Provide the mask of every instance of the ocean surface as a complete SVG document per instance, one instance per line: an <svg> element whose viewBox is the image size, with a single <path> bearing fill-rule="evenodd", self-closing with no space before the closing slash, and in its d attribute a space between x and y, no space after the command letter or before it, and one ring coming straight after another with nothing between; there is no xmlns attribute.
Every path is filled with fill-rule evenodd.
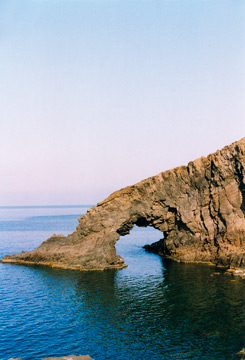
<svg viewBox="0 0 245 360"><path fill-rule="evenodd" d="M156 255L145 252L142 246L161 239L161 233L151 228L136 228L131 231L130 235L123 237L117 242L117 252L123 257L128 265L126 269L88 272L54 269L42 266L27 266L0 263L0 360L6 360L12 357L20 357L24 360L39 360L43 357L88 354L96 360L150 360L193 359L224 360L241 359L235 354L244 347L245 291L245 280L233 278L210 266L178 263L165 260ZM0 259L6 254L18 253L24 250L32 250L54 233L65 235L74 231L78 223L77 218L86 212L88 207L84 206L68 207L22 207L0 208Z"/></svg>

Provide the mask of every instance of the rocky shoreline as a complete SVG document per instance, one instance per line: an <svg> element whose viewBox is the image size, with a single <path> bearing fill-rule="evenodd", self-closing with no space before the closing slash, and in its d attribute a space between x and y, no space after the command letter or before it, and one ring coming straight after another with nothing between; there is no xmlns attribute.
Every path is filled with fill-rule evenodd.
<svg viewBox="0 0 245 360"><path fill-rule="evenodd" d="M88 355L81 355L77 356L73 355L67 355L69 356L57 357L50 357L42 359L43 360L95 360ZM242 359L241 357L240 360L245 360L245 348L244 348L235 355L242 355ZM8 360L23 360L20 358L11 358Z"/></svg>
<svg viewBox="0 0 245 360"><path fill-rule="evenodd" d="M245 138L244 138L206 157L202 157L183 166L164 172L118 191L112 194L106 199L87 211L85 215L79 218L79 224L74 232L66 237L62 235L54 235L43 243L35 250L14 255L6 255L1 261L5 263L36 264L69 269L76 269L85 271L121 268L125 267L124 260L116 253L115 244L121 236L128 234L134 225L142 227L151 226L163 232L163 239L158 248L157 253L177 261L209 263L230 268L234 275L239 275L240 269L245 269Z"/></svg>
<svg viewBox="0 0 245 360"><path fill-rule="evenodd" d="M235 268L226 266L218 265L211 263L204 262L204 264L205 264L216 267L225 269L227 271L223 272L227 275L232 275L233 277L237 277L244 278L245 280L245 268ZM148 252L160 255L160 256L165 257L162 252L161 250L162 244L164 239L160 239L160 240L154 243L147 245L143 246L144 250Z"/></svg>

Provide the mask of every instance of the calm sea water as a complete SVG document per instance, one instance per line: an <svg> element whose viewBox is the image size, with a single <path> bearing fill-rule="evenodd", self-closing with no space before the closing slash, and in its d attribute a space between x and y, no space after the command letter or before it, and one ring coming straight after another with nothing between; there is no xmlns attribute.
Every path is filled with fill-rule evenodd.
<svg viewBox="0 0 245 360"><path fill-rule="evenodd" d="M117 250L129 266L121 270L109 270L101 272L85 272L54 269L47 267L0 264L0 360L6 360L12 357L21 357L25 360L37 360L50 356L89 354L96 360L144 360L195 359L222 360L240 359L236 354L244 345L243 341L245 310L244 296L245 292L245 281L238 279L234 279L211 267L201 265L183 264L163 260L156 255L147 253L142 249L142 245L159 240L161 233L151 228L141 229L135 227L129 235L120 239L117 244ZM87 207L74 207L8 208L0 208L0 258L4 255L33 249L54 233L70 234L78 224L77 217L86 212Z"/></svg>

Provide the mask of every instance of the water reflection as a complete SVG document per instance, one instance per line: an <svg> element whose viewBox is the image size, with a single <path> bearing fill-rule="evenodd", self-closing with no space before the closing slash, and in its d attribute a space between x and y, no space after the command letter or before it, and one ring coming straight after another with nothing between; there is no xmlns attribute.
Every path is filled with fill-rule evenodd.
<svg viewBox="0 0 245 360"><path fill-rule="evenodd" d="M234 354L244 346L243 341L245 310L244 298L245 284L242 280L231 281L231 277L218 272L215 268L203 265L184 264L163 260L156 255L146 253L141 246L150 241L143 240L139 232L134 242L131 237L120 240L117 248L129 266L125 269L89 272L55 269L47 267L0 264L1 288L1 303L4 309L0 313L0 352L2 360L6 360L12 356L21 357L25 360L39 359L49 356L62 356L73 353L78 355L88 353L97 360L154 359L158 360L185 359L207 359L211 360L238 359Z"/></svg>
<svg viewBox="0 0 245 360"><path fill-rule="evenodd" d="M64 323L71 320L69 325L72 338L75 334L81 350L86 342L90 352L97 359L124 359L129 352L139 359L147 352L153 359L236 359L234 353L243 347L242 336L244 328L244 283L240 280L231 283L231 278L223 274L217 275L214 268L205 265L181 264L163 260L160 274L152 277L144 276L140 279L125 276L128 269L97 272L82 272L58 270L44 268L37 273L44 283L50 287L51 295L50 301L58 319Z"/></svg>

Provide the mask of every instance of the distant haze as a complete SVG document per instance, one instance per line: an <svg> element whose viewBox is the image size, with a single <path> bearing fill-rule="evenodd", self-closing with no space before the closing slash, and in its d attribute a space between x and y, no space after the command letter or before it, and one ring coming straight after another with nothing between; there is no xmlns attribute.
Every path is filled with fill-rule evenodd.
<svg viewBox="0 0 245 360"><path fill-rule="evenodd" d="M0 64L1 68L0 99L0 205L91 204L102 200L115 190L137 182L143 179L213 152L245 136L245 1L238 0L52 0L0 0Z"/></svg>

